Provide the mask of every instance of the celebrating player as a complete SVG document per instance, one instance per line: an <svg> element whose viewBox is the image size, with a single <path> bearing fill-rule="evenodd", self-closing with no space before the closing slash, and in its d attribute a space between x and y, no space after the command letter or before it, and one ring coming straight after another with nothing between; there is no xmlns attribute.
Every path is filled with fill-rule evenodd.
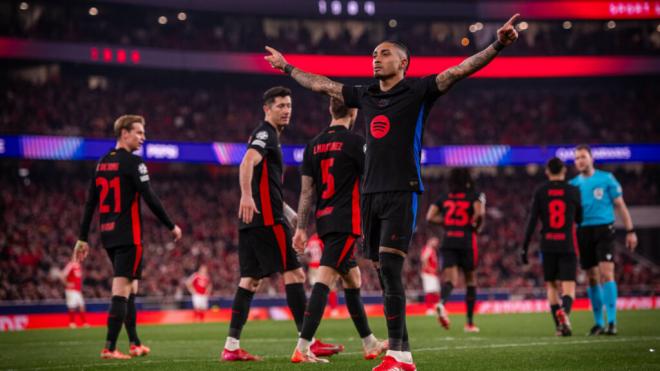
<svg viewBox="0 0 660 371"><path fill-rule="evenodd" d="M440 242L437 237L430 237L422 250L420 256L422 271L421 275L422 281L423 291L425 295L425 303L427 310L427 315L431 315L435 312L435 308L439 301L439 296L440 286L438 276L438 265L437 252Z"/></svg>
<svg viewBox="0 0 660 371"><path fill-rule="evenodd" d="M128 359L132 356L143 356L150 352L149 348L141 344L136 332L136 317L135 296L138 291L138 283L141 278L143 262L143 252L141 202L142 197L151 210L172 233L174 241L178 241L182 234L180 228L172 222L150 185L150 180L147 168L141 157L131 154L141 147L145 139L144 117L135 115L123 115L114 122L114 133L117 139L116 147L103 156L97 165L94 177L90 185L79 237L74 248L74 259L81 262L89 252L88 237L91 221L97 205L99 210L101 239L115 271L112 283L112 298L108 318L106 343L100 357L107 359ZM116 349L117 336L125 323L130 343L130 355L125 354Z"/></svg>
<svg viewBox="0 0 660 371"><path fill-rule="evenodd" d="M84 327L89 327L85 315L85 303L82 294L82 268L79 262L72 258L70 262L65 267L61 273L60 278L65 284L65 292L66 304L69 316L69 328L76 328L75 315L77 310Z"/></svg>
<svg viewBox="0 0 660 371"><path fill-rule="evenodd" d="M479 328L475 326L473 318L477 295L476 290L476 269L478 261L477 233L483 224L485 213L485 195L476 191L469 170L464 168L456 168L451 170L448 181L449 185L449 192L438 199L435 203L431 204L427 213L427 222L443 226L445 232L441 250L443 269L442 276L441 299L437 306L438 321L444 328L449 329L450 323L447 311L444 306L458 282L458 269L461 268L465 277L466 291L465 297L467 312L467 321L464 327L465 332L479 332Z"/></svg>
<svg viewBox="0 0 660 371"><path fill-rule="evenodd" d="M589 145L580 145L575 148L575 165L580 174L571 180L570 184L577 186L580 190L583 210L584 214L578 230L578 243L580 250L580 262L581 268L587 271L589 286L587 290L592 306L595 323L588 335L598 335L604 333L608 335L617 335L616 316L617 286L614 280L614 250L615 232L613 224L615 220L614 210L618 213L626 230L626 247L633 251L636 247L638 242L630 214L622 196L622 188L611 172L594 169L594 161ZM602 310L603 304L606 309L608 325L605 330Z"/></svg>
<svg viewBox="0 0 660 371"><path fill-rule="evenodd" d="M208 304L209 296L212 290L212 284L208 274L207 266L203 264L199 267L198 271L191 275L186 281L186 287L191 294L195 320L204 321L205 312L208 310Z"/></svg>
<svg viewBox="0 0 660 371"><path fill-rule="evenodd" d="M340 276L342 279L347 307L356 328L362 340L365 359L373 359L386 350L386 345L376 339L369 327L360 295L361 276L354 257L355 243L361 232L360 217L360 180L364 167L364 138L351 132L357 113L357 109L348 109L339 99L331 98L330 111L332 118L330 126L313 139L305 148L302 167L302 186L298 211L299 218L294 240L294 247L299 253L303 253L307 235L306 231L309 214L315 209L317 230L324 246L318 271L318 281L314 284L306 312L300 337L291 359L293 363L306 362L327 362L327 360L315 357L310 348L313 337L321 321L330 289ZM315 208L312 205L317 194Z"/></svg>
<svg viewBox="0 0 660 371"><path fill-rule="evenodd" d="M501 50L515 41L519 37L513 23L520 17L517 13L497 31L497 40L487 48L438 74L420 79L404 78L411 62L409 50L401 43L389 41L379 44L372 53L373 75L379 82L368 86L345 86L326 77L306 72L288 63L281 53L271 47L265 47L270 54L264 58L274 67L288 74L304 87L331 96L344 102L350 108L362 108L367 124L366 153L362 205L365 245L371 259L377 263L384 286L384 300L390 349L380 365L373 370L416 369L412 359L405 320L405 294L402 279L403 264L415 228L418 204L418 196L423 190L421 179L421 153L423 128L431 108L439 96L445 93L457 82L480 70L498 55Z"/></svg>
<svg viewBox="0 0 660 371"><path fill-rule="evenodd" d="M560 159L555 157L548 161L545 172L549 180L538 188L534 193L521 254L523 264L528 264L528 250L531 239L536 227L538 219L542 221L540 250L542 254L542 261L547 290L547 296L558 335L571 336L572 332L569 317L575 296L575 281L576 277L578 248L575 234L576 226L582 219L582 209L579 189L566 183L566 167ZM561 305L559 298L559 289L556 282L561 280Z"/></svg>

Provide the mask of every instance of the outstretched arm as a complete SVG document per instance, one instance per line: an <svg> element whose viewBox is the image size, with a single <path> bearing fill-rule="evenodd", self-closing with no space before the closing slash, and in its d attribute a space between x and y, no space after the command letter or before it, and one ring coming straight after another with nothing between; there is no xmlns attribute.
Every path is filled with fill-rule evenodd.
<svg viewBox="0 0 660 371"><path fill-rule="evenodd" d="M441 93L445 93L457 82L469 76L478 71L492 61L504 47L508 46L517 40L518 34L514 26L515 21L521 16L517 13L510 18L497 32L497 40L482 51L466 59L458 65L451 67L440 73L436 77L436 83L438 88Z"/></svg>
<svg viewBox="0 0 660 371"><path fill-rule="evenodd" d="M281 53L272 47L266 46L265 49L271 54L264 57L271 65L273 68L278 69L289 75L302 86L315 92L319 92L340 100L343 102L342 88L343 84L334 81L324 76L306 72L289 64Z"/></svg>

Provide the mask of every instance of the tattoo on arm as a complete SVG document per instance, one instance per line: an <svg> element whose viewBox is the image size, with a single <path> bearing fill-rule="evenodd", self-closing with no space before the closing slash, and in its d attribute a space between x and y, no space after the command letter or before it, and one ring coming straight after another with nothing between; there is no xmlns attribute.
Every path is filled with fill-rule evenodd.
<svg viewBox="0 0 660 371"><path fill-rule="evenodd" d="M297 229L306 229L308 225L309 217L312 210L314 198L314 185L313 178L309 176L302 176L302 185L301 194L299 199L298 214L298 222Z"/></svg>
<svg viewBox="0 0 660 371"><path fill-rule="evenodd" d="M465 78L478 71L489 63L498 55L498 51L493 48L493 46L488 46L487 48L480 52L467 58L458 65L447 69L436 76L436 83L439 90L443 93L447 91L457 82Z"/></svg>
<svg viewBox="0 0 660 371"><path fill-rule="evenodd" d="M343 101L342 88L343 84L334 81L324 76L306 72L298 68L294 68L291 74L292 78L298 82L302 86L315 92L320 92L342 101Z"/></svg>

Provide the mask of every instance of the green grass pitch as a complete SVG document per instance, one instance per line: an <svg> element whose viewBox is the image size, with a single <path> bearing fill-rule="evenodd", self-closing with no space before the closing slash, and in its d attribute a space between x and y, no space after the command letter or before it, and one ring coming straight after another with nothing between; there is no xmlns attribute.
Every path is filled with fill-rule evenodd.
<svg viewBox="0 0 660 371"><path fill-rule="evenodd" d="M480 334L466 334L462 332L463 316L452 316L452 330L446 331L437 324L434 317L409 317L408 325L414 357L418 370L660 370L660 311L619 311L619 336L585 337L592 323L591 313L587 312L575 312L572 317L575 336L567 338L555 337L549 314L528 314L486 315L477 317L477 324L482 329ZM240 344L249 351L264 356L264 361L256 363L220 363L218 359L226 334L228 323L216 323L180 325L141 326L139 330L142 341L153 349L149 356L125 361L100 360L99 355L105 334L105 328L67 330L35 330L11 333L0 333L0 368L52 370L84 369L217 370L310 370L314 369L369 370L379 362L362 360L360 341L350 320L324 320L317 335L323 340L344 343L347 351L331 358L331 363L323 365L318 364L296 365L289 363L289 357L297 339L292 321L262 321L247 323ZM384 318L371 318L369 324L380 339L386 335ZM120 350L127 351L126 333L122 331L119 344Z"/></svg>

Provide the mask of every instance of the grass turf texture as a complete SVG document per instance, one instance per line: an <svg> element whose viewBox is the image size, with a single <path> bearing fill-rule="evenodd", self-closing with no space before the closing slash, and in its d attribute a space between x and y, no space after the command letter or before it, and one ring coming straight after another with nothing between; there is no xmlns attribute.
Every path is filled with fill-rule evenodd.
<svg viewBox="0 0 660 371"><path fill-rule="evenodd" d="M415 362L419 370L499 370L550 370L660 370L660 311L619 311L619 336L585 337L592 324L591 312L577 312L572 315L574 337L556 338L549 313L535 314L486 315L475 318L482 333L465 335L462 328L464 320L462 316L452 316L452 330L446 331L439 326L434 317L408 317L408 325ZM369 370L380 361L363 361L360 340L350 320L323 320L318 335L322 340L342 343L347 347L345 352L330 358L331 363L323 365L315 364L294 365L288 361L296 342L296 335L293 323L289 321L259 321L246 324L240 344L250 352L264 356L264 361L256 363L220 363L218 359L226 335L228 323L178 325L140 326L139 333L144 343L153 349L149 356L124 361L102 360L99 356L105 335L105 328L48 330L33 330L24 332L0 333L0 369L100 369L105 370L122 368L160 370L240 369L257 370L310 370L314 369ZM377 337L384 338L386 334L384 318L373 318L369 321ZM121 332L118 346L124 353L128 351L125 329Z"/></svg>

